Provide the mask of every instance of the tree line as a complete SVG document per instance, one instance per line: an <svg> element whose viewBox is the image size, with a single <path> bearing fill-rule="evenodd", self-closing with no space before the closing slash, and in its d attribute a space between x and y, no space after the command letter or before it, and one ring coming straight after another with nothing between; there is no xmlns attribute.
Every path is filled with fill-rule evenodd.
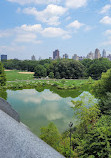
<svg viewBox="0 0 111 158"><path fill-rule="evenodd" d="M94 79L100 79L102 72L106 72L107 70L111 68L111 61L105 58L101 58L99 59L95 59L93 60L89 59L85 59L81 61L76 61L72 59L66 59L50 60L48 59L36 61L26 60L16 60L18 59L8 60L8 61L3 63L5 68L8 69L15 69L19 70L35 72L34 76L37 78L45 77L47 76L51 78L62 79L62 78L69 79L75 79L84 78L88 78L89 76Z"/></svg>

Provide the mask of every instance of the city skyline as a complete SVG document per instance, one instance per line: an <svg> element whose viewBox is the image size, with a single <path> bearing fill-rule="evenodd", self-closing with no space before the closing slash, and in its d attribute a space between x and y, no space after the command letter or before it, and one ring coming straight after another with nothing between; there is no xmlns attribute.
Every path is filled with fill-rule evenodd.
<svg viewBox="0 0 111 158"><path fill-rule="evenodd" d="M56 48L60 50L61 54L68 54L69 58L71 58L73 54L77 54L80 56L86 56L90 51L94 52L95 48L99 48L100 52L105 49L109 55L111 51L111 0L77 0L79 1L73 0L40 0L42 1L36 0L1 0L0 3L0 54L7 54L9 59L17 58L20 59L30 59L33 53L38 60L40 58L44 59L52 56L52 53Z"/></svg>
<svg viewBox="0 0 111 158"><path fill-rule="evenodd" d="M102 57L103 58L109 58L107 59L111 60L111 54L108 54L104 48L102 51L102 53L97 47L94 52L90 51L86 56L81 56L80 54L80 56L77 54L72 54L72 55L70 58L68 53L62 54L61 53L58 49L57 49L52 52L52 56L45 58L44 59L40 57L37 59L35 58L37 57L33 54L30 59L23 59L26 60L34 60L32 61L36 60L41 60L48 59L54 60L57 59L71 59L78 60L89 59L93 60L94 59L98 59ZM6 56L8 55L6 54L1 54L1 60L3 55L3 57ZM14 58L13 59L21 60L22 59Z"/></svg>

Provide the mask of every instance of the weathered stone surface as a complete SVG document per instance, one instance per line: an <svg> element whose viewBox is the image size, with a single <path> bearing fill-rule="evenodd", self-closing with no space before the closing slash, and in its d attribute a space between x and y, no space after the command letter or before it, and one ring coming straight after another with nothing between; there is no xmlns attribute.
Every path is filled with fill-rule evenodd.
<svg viewBox="0 0 111 158"><path fill-rule="evenodd" d="M13 109L12 108L10 104L5 100L2 98L0 98L0 109L6 113L14 119L19 122L20 122L20 118L17 112Z"/></svg>
<svg viewBox="0 0 111 158"><path fill-rule="evenodd" d="M0 109L0 158L65 158L56 151L32 133L20 123L15 120L11 117L2 111Z"/></svg>

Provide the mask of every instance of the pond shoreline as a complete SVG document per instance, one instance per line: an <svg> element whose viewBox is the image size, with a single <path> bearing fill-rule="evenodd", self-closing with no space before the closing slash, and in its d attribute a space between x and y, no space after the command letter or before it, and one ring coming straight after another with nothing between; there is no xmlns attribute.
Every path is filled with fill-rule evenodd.
<svg viewBox="0 0 111 158"><path fill-rule="evenodd" d="M6 86L2 87L0 87L2 89L10 89L15 90L24 89L37 88L39 86L50 86L58 88L56 89L65 90L72 90L80 88L84 86L90 86L94 83L93 79L92 81L87 80L89 79L79 80L81 79L77 80L67 80L63 79L59 80L42 80L38 79L40 80L26 80L20 81L22 80L12 81L7 81Z"/></svg>

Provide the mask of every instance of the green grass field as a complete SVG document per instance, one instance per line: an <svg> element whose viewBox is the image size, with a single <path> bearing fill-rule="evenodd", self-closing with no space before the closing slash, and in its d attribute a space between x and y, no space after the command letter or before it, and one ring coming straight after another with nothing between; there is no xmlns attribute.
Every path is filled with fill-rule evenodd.
<svg viewBox="0 0 111 158"><path fill-rule="evenodd" d="M13 88L17 89L22 88L33 88L37 86L38 85L49 85L57 87L59 89L73 89L78 88L84 85L85 85L93 84L94 80L91 79L91 81L88 79L82 79L74 80L70 79L72 80L64 79L38 79L34 80L33 74L21 74L17 72L21 72L17 70L13 70L11 71L5 71L6 75L6 77L7 81L13 81L11 82L7 82L7 83L6 88L8 89L12 88L13 90Z"/></svg>
<svg viewBox="0 0 111 158"><path fill-rule="evenodd" d="M33 78L33 74L21 74L17 72L21 72L17 70L13 70L11 71L5 71L7 81L11 81L24 80L32 80Z"/></svg>

